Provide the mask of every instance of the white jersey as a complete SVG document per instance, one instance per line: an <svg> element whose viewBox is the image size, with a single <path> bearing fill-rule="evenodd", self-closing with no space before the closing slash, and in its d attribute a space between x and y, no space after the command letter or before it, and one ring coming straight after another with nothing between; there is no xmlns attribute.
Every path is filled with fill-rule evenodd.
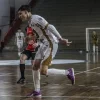
<svg viewBox="0 0 100 100"><path fill-rule="evenodd" d="M50 25L52 26L54 25L48 24L48 23L44 18L38 15L32 15L31 20L30 18L29 24L33 29L34 30L35 30L38 35L40 40L44 40L41 42L41 41L39 42L40 48L39 46L37 53L36 51L35 59L42 59L42 64L45 65L49 66L49 63L50 65L52 59L55 57L58 47L58 40L60 36L56 29L54 27L50 27Z"/></svg>
<svg viewBox="0 0 100 100"><path fill-rule="evenodd" d="M54 42L58 43L58 40L54 34L49 31L50 30L45 29L48 24L48 22L42 17L38 15L32 15L30 22L29 20L29 25L36 31L39 36L39 39L44 39L42 40L47 41L51 40L52 44ZM42 30L41 31L41 29L42 29Z"/></svg>
<svg viewBox="0 0 100 100"><path fill-rule="evenodd" d="M16 35L17 42L23 42L24 38L24 33L22 32L17 32Z"/></svg>

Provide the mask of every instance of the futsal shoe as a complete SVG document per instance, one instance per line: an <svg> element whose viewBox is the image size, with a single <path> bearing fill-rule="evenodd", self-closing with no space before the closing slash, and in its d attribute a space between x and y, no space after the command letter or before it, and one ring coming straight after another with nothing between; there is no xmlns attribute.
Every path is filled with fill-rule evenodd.
<svg viewBox="0 0 100 100"><path fill-rule="evenodd" d="M32 91L31 93L26 96L29 97L36 97L41 98L41 96L42 96L40 91L38 92L36 91Z"/></svg>
<svg viewBox="0 0 100 100"><path fill-rule="evenodd" d="M20 78L17 82L17 84L24 84L26 82L25 79L26 78Z"/></svg>
<svg viewBox="0 0 100 100"><path fill-rule="evenodd" d="M72 85L76 84L75 83L75 79L74 70L75 69L72 68L68 69L69 73L67 76L69 80L71 80Z"/></svg>

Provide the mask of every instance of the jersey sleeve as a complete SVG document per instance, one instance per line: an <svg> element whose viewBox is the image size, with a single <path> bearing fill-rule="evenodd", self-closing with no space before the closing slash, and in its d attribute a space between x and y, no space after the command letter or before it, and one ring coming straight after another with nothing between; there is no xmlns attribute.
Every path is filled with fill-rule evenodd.
<svg viewBox="0 0 100 100"><path fill-rule="evenodd" d="M63 38L62 37L55 27L53 25L49 24L47 28L47 30L48 30L52 33L59 39Z"/></svg>
<svg viewBox="0 0 100 100"><path fill-rule="evenodd" d="M45 27L48 23L43 17L36 15L37 16L33 16L32 24L36 25L36 26L44 29Z"/></svg>

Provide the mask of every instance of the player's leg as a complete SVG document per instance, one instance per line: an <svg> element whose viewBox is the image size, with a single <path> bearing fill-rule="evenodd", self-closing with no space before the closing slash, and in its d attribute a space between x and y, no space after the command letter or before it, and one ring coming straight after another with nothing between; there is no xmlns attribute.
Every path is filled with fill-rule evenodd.
<svg viewBox="0 0 100 100"><path fill-rule="evenodd" d="M33 76L34 90L29 94L26 96L30 96L41 97L40 84L40 68L42 59L36 59L32 61L33 66L32 70L33 68L32 72Z"/></svg>
<svg viewBox="0 0 100 100"><path fill-rule="evenodd" d="M20 42L17 42L18 54L18 56L20 56L20 52L21 44Z"/></svg>
<svg viewBox="0 0 100 100"><path fill-rule="evenodd" d="M48 67L51 66L52 56L52 54L48 55L46 54L45 58L42 60L40 71L42 75L44 75L48 76Z"/></svg>
<svg viewBox="0 0 100 100"><path fill-rule="evenodd" d="M32 96L41 97L40 88L40 70L41 62L43 57L41 51L41 47L39 47L38 50L35 55L35 59L33 60L32 61L33 68L32 69L33 78L34 88L36 90L31 91L33 92L27 95L29 96Z"/></svg>
<svg viewBox="0 0 100 100"><path fill-rule="evenodd" d="M20 69L20 72L21 76L19 80L16 82L19 84L23 84L25 81L25 60L28 59L29 59L30 55L29 51L25 50L21 53L23 54L20 56L20 67L19 65Z"/></svg>
<svg viewBox="0 0 100 100"><path fill-rule="evenodd" d="M48 69L48 67L50 64L52 60L52 58L55 57L57 50L57 46L58 48L57 44L54 44L53 42L53 48L51 53L50 50L47 50L45 58L47 59L43 60L41 70L41 74L46 75L65 75L71 80L72 84L75 84L74 68L73 70L73 68L67 69L69 70L54 69L55 68L51 69ZM50 53L49 54L49 52L50 52ZM51 54L52 54L52 55L51 56ZM52 56L53 56L54 57L52 57Z"/></svg>
<svg viewBox="0 0 100 100"><path fill-rule="evenodd" d="M21 55L21 51L23 47L23 42L24 41L20 42L19 50L18 51L18 55L20 56Z"/></svg>
<svg viewBox="0 0 100 100"><path fill-rule="evenodd" d="M70 78L72 85L75 84L75 80L74 69L72 68L67 69L69 70L65 70L50 68L52 69L48 69L47 71L47 75L64 75L68 77L69 80Z"/></svg>
<svg viewBox="0 0 100 100"><path fill-rule="evenodd" d="M17 42L18 53L20 50L20 42Z"/></svg>

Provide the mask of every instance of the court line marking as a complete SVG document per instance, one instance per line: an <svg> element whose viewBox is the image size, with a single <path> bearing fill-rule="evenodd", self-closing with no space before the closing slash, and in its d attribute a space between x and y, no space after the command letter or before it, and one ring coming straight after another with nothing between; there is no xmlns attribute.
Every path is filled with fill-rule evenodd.
<svg viewBox="0 0 100 100"><path fill-rule="evenodd" d="M75 75L84 73L92 70L99 69L100 67L96 67L98 68L95 68L85 71L80 72L75 74ZM84 85L77 85L79 86L83 86L87 88L91 88ZM90 86L93 88L100 88L97 86ZM34 84L32 83L27 83L30 84ZM72 85L70 84L65 84L68 85ZM56 84L54 85L58 85L60 84ZM3 81L2 83L4 83ZM7 83L6 81L5 83ZM8 83L10 83L9 81ZM12 74L12 76L13 76L13 75Z"/></svg>
<svg viewBox="0 0 100 100"><path fill-rule="evenodd" d="M96 67L98 68L89 69L91 70L82 71L78 73L74 74L77 75L88 72L89 71L96 70L94 69L99 69L100 67Z"/></svg>
<svg viewBox="0 0 100 100"><path fill-rule="evenodd" d="M83 60L79 60L67 59L55 59L50 63L55 64L68 64L79 63L83 63L87 61ZM0 60L0 66L3 65L1 66L7 65L5 66L10 65L19 65L20 64L20 60ZM25 63L27 65L31 65L31 60L26 60Z"/></svg>
<svg viewBox="0 0 100 100"><path fill-rule="evenodd" d="M84 96L41 96L44 97L62 97L75 98L94 98L97 99L95 98L99 99L100 97L90 96L92 97ZM98 68L95 68L85 71L80 72L75 74L75 75L87 72L93 70L100 68L100 67L96 67ZM27 97L25 96L12 95L0 95L0 96L4 96L17 97ZM98 88L98 86L90 86L92 87L96 88L94 87ZM84 85L77 85L80 86L86 86ZM70 83L69 85L71 85ZM33 84L33 83L32 82L32 84ZM68 84L67 83L67 85L68 85Z"/></svg>
<svg viewBox="0 0 100 100"><path fill-rule="evenodd" d="M93 74L98 74L99 76L100 73L94 72L88 72L86 73Z"/></svg>
<svg viewBox="0 0 100 100"><path fill-rule="evenodd" d="M92 96L43 96L40 98L53 98L51 97L55 98L59 98L57 97L62 98L78 98L91 99L100 99L100 97ZM32 97L27 96L15 95L0 95L0 97L24 97L24 98L26 97L29 98L27 97L32 98ZM33 97L34 97L34 96L33 95Z"/></svg>

